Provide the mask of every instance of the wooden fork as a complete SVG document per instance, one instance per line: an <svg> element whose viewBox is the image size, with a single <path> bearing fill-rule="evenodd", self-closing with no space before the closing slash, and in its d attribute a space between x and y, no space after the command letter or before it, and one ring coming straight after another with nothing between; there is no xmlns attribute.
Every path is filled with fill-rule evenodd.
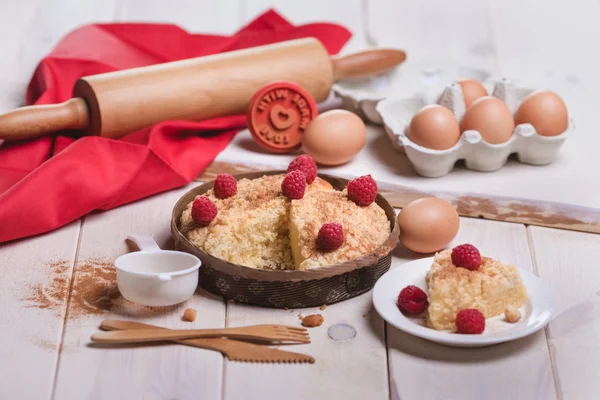
<svg viewBox="0 0 600 400"><path fill-rule="evenodd" d="M247 342L221 338L205 338L203 339L196 339L178 340L174 343L217 351L218 351L227 357L229 361L252 362L275 363L314 363L315 359L311 356L304 354L281 350ZM114 320L104 320L101 324L101 329L108 330L157 329L167 329L160 327L132 321Z"/></svg>
<svg viewBox="0 0 600 400"><path fill-rule="evenodd" d="M115 343L122 344L180 340L198 338L221 337L242 340L252 340L270 342L311 343L307 329L282 325L270 325L266 324L242 327L218 329L199 329L167 330L147 329L120 331L99 332L92 335L91 340L98 343Z"/></svg>

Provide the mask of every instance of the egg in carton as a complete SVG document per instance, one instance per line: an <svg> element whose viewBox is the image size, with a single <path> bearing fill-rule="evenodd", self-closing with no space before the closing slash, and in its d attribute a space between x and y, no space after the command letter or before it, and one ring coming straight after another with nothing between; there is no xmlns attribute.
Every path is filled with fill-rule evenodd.
<svg viewBox="0 0 600 400"><path fill-rule="evenodd" d="M459 140L453 147L443 150L436 150L423 147L410 140L407 134L410 123L414 115L426 105L439 104L451 110L459 123L466 111L462 88L458 83L450 83L441 92L431 93L423 93L406 99L387 98L378 102L376 109L382 119L385 130L395 149L406 154L418 174L427 177L440 177L450 173L458 160L464 160L467 169L487 172L498 170L506 164L510 155L516 153L519 162L535 165L548 165L556 159L560 148L574 127L572 119L568 120L568 129L556 136L541 136L530 123L516 125L512 135L508 141L498 144L491 144L485 141L477 130L467 130L462 133ZM536 89L517 87L505 79L491 79L482 83L488 94L503 101L514 116L522 101Z"/></svg>

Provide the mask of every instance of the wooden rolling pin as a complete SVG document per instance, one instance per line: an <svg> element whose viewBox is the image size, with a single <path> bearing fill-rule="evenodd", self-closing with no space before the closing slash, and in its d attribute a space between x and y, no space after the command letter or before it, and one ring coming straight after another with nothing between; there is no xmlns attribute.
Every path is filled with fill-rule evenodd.
<svg viewBox="0 0 600 400"><path fill-rule="evenodd" d="M164 120L180 120L197 121L222 116L244 114L254 93L268 83L281 80L296 82L308 90L318 103L328 97L332 85L335 80L380 74L403 62L406 58L404 51L383 49L366 51L342 57L331 57L321 42L314 38L304 38L274 44L202 57L84 77L77 81L73 90L73 98L61 104L24 107L0 116L0 140L20 140L36 137L65 129L76 130L85 130L85 134L116 138Z"/></svg>

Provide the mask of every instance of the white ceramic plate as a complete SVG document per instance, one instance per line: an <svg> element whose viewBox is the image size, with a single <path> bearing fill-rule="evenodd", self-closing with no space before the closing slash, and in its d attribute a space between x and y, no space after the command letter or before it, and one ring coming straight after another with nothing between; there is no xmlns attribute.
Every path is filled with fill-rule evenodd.
<svg viewBox="0 0 600 400"><path fill-rule="evenodd" d="M555 310L555 298L553 293L547 285L532 273L518 269L528 293L528 299L520 310L523 317L516 323L509 323L505 321L503 314L486 320L486 327L483 333L478 335L460 334L447 331L440 331L427 327L423 317L408 317L401 313L396 304L399 292L408 285L415 285L427 292L427 286L425 276L433 261L433 257L429 257L402 264L398 261L392 262L392 268L378 280L373 290L373 301L375 309L389 324L405 332L434 342L457 347L483 347L521 338L531 334L543 328L550 320Z"/></svg>

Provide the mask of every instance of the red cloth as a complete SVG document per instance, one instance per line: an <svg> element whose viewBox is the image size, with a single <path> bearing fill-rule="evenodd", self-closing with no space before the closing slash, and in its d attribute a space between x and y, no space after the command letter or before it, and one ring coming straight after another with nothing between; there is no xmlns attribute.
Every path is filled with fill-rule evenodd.
<svg viewBox="0 0 600 400"><path fill-rule="evenodd" d="M76 139L65 134L14 144L6 143L0 147L0 243L53 230L96 210L107 210L158 193L183 186L199 175L227 145L239 130L245 127L244 115L197 122L167 121L116 140L98 137L83 137ZM340 25L321 23L294 26L270 9L231 37L214 35L192 35L174 25L148 24L95 24L82 27L67 35L39 65L29 85L26 98L28 104L45 104L62 102L70 98L74 82L82 76L206 55L303 37L315 37L321 40L331 54L336 54L352 35Z"/></svg>

